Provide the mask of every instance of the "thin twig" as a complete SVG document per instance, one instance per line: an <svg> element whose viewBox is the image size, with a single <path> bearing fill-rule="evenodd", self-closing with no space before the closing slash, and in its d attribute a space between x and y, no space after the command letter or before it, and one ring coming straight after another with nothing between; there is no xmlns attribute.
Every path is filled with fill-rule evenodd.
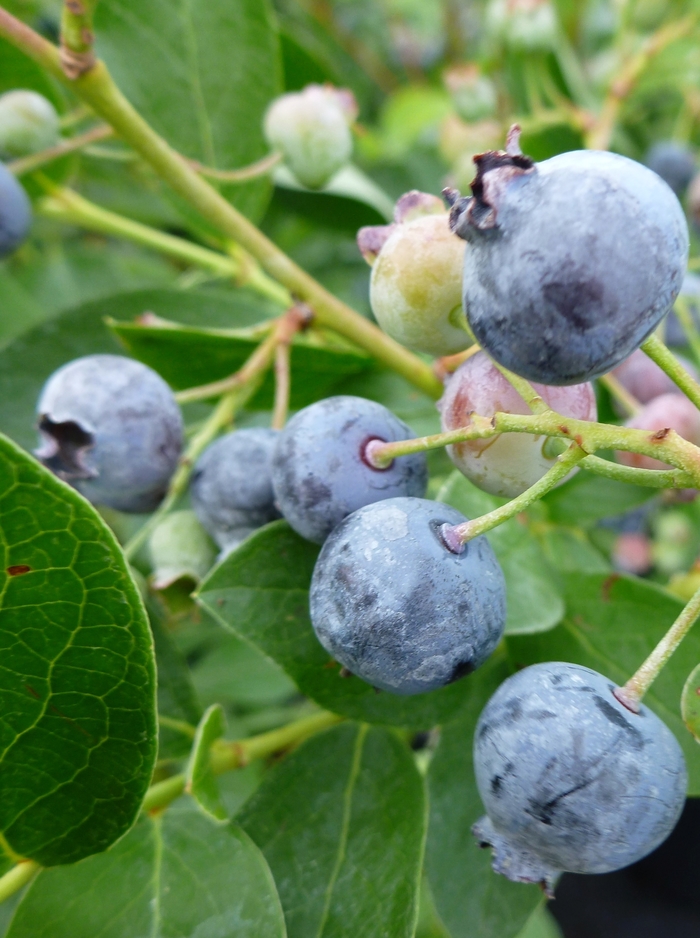
<svg viewBox="0 0 700 938"><path fill-rule="evenodd" d="M271 423L273 429L280 430L284 428L288 416L291 383L290 364L290 342L280 342L276 348L274 369L275 375L275 393L273 413Z"/></svg>
<svg viewBox="0 0 700 938"><path fill-rule="evenodd" d="M79 135L69 138L50 148L7 163L7 168L16 176L21 176L70 153L84 148L95 142L106 139L114 135L113 129L109 125L101 124Z"/></svg>
<svg viewBox="0 0 700 938"><path fill-rule="evenodd" d="M248 166L234 170L222 170L206 166L194 160L188 160L189 163L200 175L217 180L232 183L243 183L269 174L275 166L282 161L282 153L274 152Z"/></svg>

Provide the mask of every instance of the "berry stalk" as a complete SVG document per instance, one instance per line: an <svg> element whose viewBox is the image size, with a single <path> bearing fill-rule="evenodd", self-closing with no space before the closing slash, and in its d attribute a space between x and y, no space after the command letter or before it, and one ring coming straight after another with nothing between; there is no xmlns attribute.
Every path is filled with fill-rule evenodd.
<svg viewBox="0 0 700 938"><path fill-rule="evenodd" d="M660 339L653 333L641 346L646 355L662 369L686 395L696 407L700 408L700 384L694 380Z"/></svg>
<svg viewBox="0 0 700 938"><path fill-rule="evenodd" d="M683 639L700 615L700 589L698 589L669 630L641 666L623 687L616 689L615 695L621 703L633 712L638 712L640 702Z"/></svg>
<svg viewBox="0 0 700 938"><path fill-rule="evenodd" d="M520 495L514 498L506 504L482 516L455 526L443 525L441 533L446 545L455 553L460 553L467 542L501 524L525 510L563 480L588 454L577 443L573 443L563 454L558 457L554 465L540 480Z"/></svg>
<svg viewBox="0 0 700 938"><path fill-rule="evenodd" d="M363 348L429 396L436 398L441 396L443 388L430 366L396 342L369 321L332 294L301 268L199 175L180 154L174 150L160 137L131 105L114 82L104 63L99 60L87 71L74 79L62 69L58 49L0 7L0 34L48 70L91 106L173 189L222 232L243 246L270 275L311 306L317 322L334 330Z"/></svg>

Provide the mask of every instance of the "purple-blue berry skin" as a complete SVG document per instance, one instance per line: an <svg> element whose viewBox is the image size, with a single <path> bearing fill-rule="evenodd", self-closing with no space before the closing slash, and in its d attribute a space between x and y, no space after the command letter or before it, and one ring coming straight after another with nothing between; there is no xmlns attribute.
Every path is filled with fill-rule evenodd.
<svg viewBox="0 0 700 938"><path fill-rule="evenodd" d="M296 414L281 433L273 459L272 479L277 504L283 516L300 535L313 542L322 543L330 533L347 515L368 504L385 499L402 496L420 497L425 494L427 483L427 464L424 454L413 454L397 458L387 469L375 469L364 458L366 443L374 439L392 442L416 437L411 429L382 405L359 397L336 396L315 403Z"/></svg>
<svg viewBox="0 0 700 938"><path fill-rule="evenodd" d="M348 670L375 687L400 695L418 694L440 688L477 669L493 651L503 635L506 611L505 586L502 571L485 536L470 541L461 554L452 553L440 536L441 524L461 524L465 519L458 511L439 502L408 497L385 500L359 509L344 520L327 538L315 566L310 593L310 612L314 630L324 648Z"/></svg>
<svg viewBox="0 0 700 938"><path fill-rule="evenodd" d="M206 449L196 464L190 484L190 491L192 506L201 523L221 548L226 548L233 542L240 542L241 530L248 533L281 516L275 507L271 475L273 451L279 434L276 430L264 428L246 428L229 433L219 438Z"/></svg>
<svg viewBox="0 0 700 938"><path fill-rule="evenodd" d="M41 444L36 456L58 476L71 484L90 501L126 512L143 513L154 510L164 496L182 450L183 426L180 410L168 385L156 372L138 361L116 355L92 355L77 359L61 367L48 379L41 393L37 408Z"/></svg>
<svg viewBox="0 0 700 938"><path fill-rule="evenodd" d="M657 716L642 704L637 715L623 706L614 695L615 684L601 674L580 665L552 662L530 666L507 679L490 699L479 718L474 737L474 761L477 785L487 813L473 828L479 843L494 847L493 868L514 881L543 883L550 892L558 872L602 873L620 869L644 857L668 837L680 816L686 794L687 774L683 754L675 736Z"/></svg>
<svg viewBox="0 0 700 938"><path fill-rule="evenodd" d="M0 161L0 258L7 256L16 250L24 241L28 235L32 220L31 204L25 191L12 173Z"/></svg>
<svg viewBox="0 0 700 938"><path fill-rule="evenodd" d="M665 181L679 198L683 195L696 172L696 164L694 155L690 149L673 141L662 141L652 145L645 158L645 164Z"/></svg>
<svg viewBox="0 0 700 938"><path fill-rule="evenodd" d="M465 253L464 282L464 309L476 339L493 358L522 377L548 385L567 385L585 382L612 370L646 339L672 305L681 287L688 257L688 231L682 208L669 186L647 167L620 155L596 151L572 151L535 165L521 156L516 164L504 154L482 156L474 199L458 201L453 208L453 230L470 242L472 248Z"/></svg>

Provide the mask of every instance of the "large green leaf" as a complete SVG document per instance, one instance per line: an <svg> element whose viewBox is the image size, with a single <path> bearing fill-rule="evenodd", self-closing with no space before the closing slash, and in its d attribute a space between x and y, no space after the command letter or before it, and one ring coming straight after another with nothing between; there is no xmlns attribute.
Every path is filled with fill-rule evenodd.
<svg viewBox="0 0 700 938"><path fill-rule="evenodd" d="M270 772L239 815L240 822L264 853L275 878L285 913L289 938L411 938L415 928L418 892L426 821L426 803L423 784L407 746L388 730L345 724L309 740Z"/></svg>
<svg viewBox="0 0 700 938"><path fill-rule="evenodd" d="M71 866L44 871L38 876L21 903L5 938L164 938L285 938L284 920L270 872L259 850L237 825L222 826L191 810L170 809L162 816L142 818L132 832L111 850Z"/></svg>
<svg viewBox="0 0 700 938"><path fill-rule="evenodd" d="M548 562L538 541L523 523L514 518L491 530L487 535L502 568L506 581L507 609L506 634L530 633L552 629L561 619L565 609L558 577ZM480 491L456 469L438 493L437 499L453 506L470 519L489 512L505 501Z"/></svg>
<svg viewBox="0 0 700 938"><path fill-rule="evenodd" d="M296 535L283 520L269 525L254 534L213 571L200 587L198 600L223 625L253 644L279 664L294 681L300 691L332 711L369 722L425 728L456 718L469 703L472 677L468 676L446 687L424 694L405 696L379 692L356 676L341 677L340 667L318 642L310 622L308 593L311 577L319 548Z"/></svg>
<svg viewBox="0 0 700 938"><path fill-rule="evenodd" d="M132 825L149 782L156 754L155 683L152 640L141 599L112 533L84 499L8 441L0 436L0 714L0 829L13 851L47 865L71 862L107 848Z"/></svg>
<svg viewBox="0 0 700 938"><path fill-rule="evenodd" d="M215 820L224 820L228 816L222 803L217 781L211 767L211 747L214 742L222 737L226 728L225 716L222 707L217 703L208 708L198 725L192 749L186 770L186 789L196 802L199 808Z"/></svg>
<svg viewBox="0 0 700 938"><path fill-rule="evenodd" d="M509 649L514 664L519 667L540 661L569 661L593 668L619 684L624 683L636 670L669 628L683 607L682 603L662 588L646 581L616 574L610 576L596 575L571 575L566 577L566 617L563 624L546 635L509 638ZM644 701L674 732L684 750L689 772L689 795L700 795L700 749L682 721L680 710L680 696L688 674L700 659L700 630L691 631L653 684Z"/></svg>
<svg viewBox="0 0 700 938"><path fill-rule="evenodd" d="M240 331L198 328L171 323L152 326L109 321L111 328L133 355L156 370L176 389L196 386L227 377L239 369L260 343L260 339ZM305 406L329 394L343 378L366 370L372 364L369 357L341 346L323 344L315 335L296 337L291 346L291 383L290 406L295 409ZM271 407L274 399L275 379L272 371L268 371L258 392L251 401L251 407L265 409Z"/></svg>
<svg viewBox="0 0 700 938"><path fill-rule="evenodd" d="M163 0L102 0L96 11L97 46L123 92L156 130L183 155L219 169L232 169L250 164L268 152L262 133L262 118L269 101L281 91L281 63L277 36L269 0L181 0L176 4ZM265 178L243 186L227 186L223 192L247 213L258 214L263 208L271 186Z"/></svg>
<svg viewBox="0 0 700 938"><path fill-rule="evenodd" d="M426 859L426 867L435 905L452 938L515 938L543 896L537 887L513 883L492 871L490 851L478 849L470 827L485 813L475 785L472 754L474 729L481 710L490 696L510 673L504 661L492 659L474 675L473 691L467 712L462 719L443 728L439 745L428 772L428 787L431 810Z"/></svg>
<svg viewBox="0 0 700 938"><path fill-rule="evenodd" d="M72 309L22 335L0 352L0 430L28 449L36 445L35 408L42 385L53 371L68 361L83 355L106 352L123 354L124 350L105 326L103 320L104 315L126 318L140 315L147 311L169 319L213 325L249 326L273 312L270 305L245 291L226 292L222 290L180 291L162 289L122 293Z"/></svg>
<svg viewBox="0 0 700 938"><path fill-rule="evenodd" d="M682 716L686 726L697 742L700 742L700 665L697 665L690 674L687 679L684 686L681 699L681 704Z"/></svg>

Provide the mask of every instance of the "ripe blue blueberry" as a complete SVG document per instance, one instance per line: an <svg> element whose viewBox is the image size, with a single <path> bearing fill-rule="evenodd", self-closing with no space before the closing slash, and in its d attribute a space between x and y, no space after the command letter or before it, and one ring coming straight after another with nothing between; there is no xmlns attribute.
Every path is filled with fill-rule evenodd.
<svg viewBox="0 0 700 938"><path fill-rule="evenodd" d="M338 662L371 685L400 695L420 694L446 685L479 667L493 651L503 635L506 611L504 578L500 567L485 536L472 539L461 553L452 553L440 534L442 524L460 524L466 520L458 511L442 503L418 498L391 498L362 508L347 517L328 537L316 564L311 584L310 609L312 624L321 643Z"/></svg>
<svg viewBox="0 0 700 938"><path fill-rule="evenodd" d="M662 141L652 145L645 158L645 164L665 181L679 198L683 195L696 171L695 157L691 150L684 146L672 141Z"/></svg>
<svg viewBox="0 0 700 938"><path fill-rule="evenodd" d="M680 815L686 794L687 774L682 751L674 735L654 713L642 705L638 714L626 709L614 695L615 683L593 670L569 663L546 663L528 667L507 679L490 699L480 717L474 736L474 761L477 785L487 813L472 829L480 845L493 847L493 869L515 881L542 883L550 893L558 872L602 873L620 869L644 857L668 837Z"/></svg>
<svg viewBox="0 0 700 938"><path fill-rule="evenodd" d="M219 438L206 449L195 466L190 487L192 506L201 523L220 547L225 549L233 542L237 543L255 529L280 516L275 506L271 475L272 455L278 436L278 431L264 428L249 428L234 431Z"/></svg>
<svg viewBox="0 0 700 938"><path fill-rule="evenodd" d="M23 188L12 173L0 162L0 258L7 256L17 249L27 237L31 224L32 219L31 204Z"/></svg>
<svg viewBox="0 0 700 938"><path fill-rule="evenodd" d="M687 261L688 233L682 209L671 189L649 168L617 154L593 151L572 151L535 165L520 153L515 132L510 132L507 152L491 152L476 158L478 168L471 199L460 199L451 191L453 230L472 245L465 253L464 306L471 327L479 343L498 362L527 379L554 386L581 383L608 372L628 356L643 342L670 308L681 287Z"/></svg>
<svg viewBox="0 0 700 938"><path fill-rule="evenodd" d="M111 355L92 355L77 359L63 366L50 377L43 388L37 407L41 446L36 452L37 457L58 476L71 484L93 503L106 505L122 511L139 513L152 511L162 499L180 456L183 432L182 416L170 388L158 374L144 364L124 357Z"/></svg>
<svg viewBox="0 0 700 938"><path fill-rule="evenodd" d="M423 453L396 458L387 469L374 469L365 458L366 445L373 440L392 442L415 437L410 428L380 404L358 397L336 396L318 402L297 413L280 434L273 458L272 479L277 505L284 517L295 530L308 540L322 543L330 533L347 515L368 504L397 496L423 496L427 485L427 464Z"/></svg>

